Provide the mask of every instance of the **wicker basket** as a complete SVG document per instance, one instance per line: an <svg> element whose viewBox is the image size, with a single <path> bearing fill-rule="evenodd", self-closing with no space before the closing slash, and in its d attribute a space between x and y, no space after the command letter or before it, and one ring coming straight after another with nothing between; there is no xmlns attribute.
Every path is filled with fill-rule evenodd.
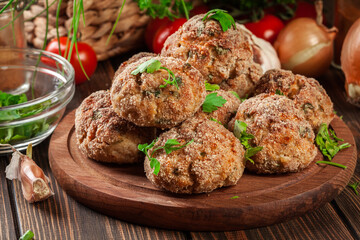
<svg viewBox="0 0 360 240"><path fill-rule="evenodd" d="M125 52L143 45L145 28L150 18L139 10L137 4L131 0L126 2L119 21L114 32L108 44L106 42L116 19L122 3L122 0L84 0L84 13L86 26L83 25L82 20L79 26L79 30L82 41L91 45L95 51L99 60L104 60L115 55ZM46 13L40 13L44 10L45 0L39 0L37 4L32 5L24 14L25 18L25 29L27 36L27 42L38 48L42 48L45 39ZM58 28L60 36L67 35L67 30L72 20L73 0L63 1L60 9L59 28ZM52 6L49 9L49 19L48 40L55 38L56 34L55 23L58 0L54 0L54 5L51 0L47 2Z"/></svg>

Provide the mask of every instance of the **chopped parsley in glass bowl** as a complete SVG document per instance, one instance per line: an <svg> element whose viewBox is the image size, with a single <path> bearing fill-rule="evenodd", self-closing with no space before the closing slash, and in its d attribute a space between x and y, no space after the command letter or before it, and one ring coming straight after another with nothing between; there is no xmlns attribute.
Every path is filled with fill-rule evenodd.
<svg viewBox="0 0 360 240"><path fill-rule="evenodd" d="M19 150L26 149L27 145L31 143L35 145L40 143L53 132L59 122L65 111L66 106L72 98L75 90L74 79L74 70L70 63L62 57L49 52L35 49L20 49L14 48L10 49L0 48L0 144L10 144ZM13 151L9 147L0 145L0 154L8 153Z"/></svg>

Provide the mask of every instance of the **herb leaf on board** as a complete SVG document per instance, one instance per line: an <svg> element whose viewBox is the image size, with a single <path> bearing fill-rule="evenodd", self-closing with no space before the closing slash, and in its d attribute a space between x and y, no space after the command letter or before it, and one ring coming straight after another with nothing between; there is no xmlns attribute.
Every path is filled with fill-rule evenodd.
<svg viewBox="0 0 360 240"><path fill-rule="evenodd" d="M210 10L203 18L202 21L206 21L208 19L212 19L217 20L220 24L222 28L223 32L227 32L226 31L233 26L235 30L236 28L236 24L234 18L229 14L228 14L226 10L218 9L212 9L214 10Z"/></svg>
<svg viewBox="0 0 360 240"><path fill-rule="evenodd" d="M227 101L221 96L217 96L217 93L215 92L207 95L204 102L202 106L203 112L210 113L218 109L218 108L223 106Z"/></svg>

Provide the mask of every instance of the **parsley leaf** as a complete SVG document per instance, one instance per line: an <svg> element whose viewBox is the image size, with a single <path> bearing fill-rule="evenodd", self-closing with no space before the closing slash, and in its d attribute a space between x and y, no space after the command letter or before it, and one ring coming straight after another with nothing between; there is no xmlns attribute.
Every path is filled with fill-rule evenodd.
<svg viewBox="0 0 360 240"><path fill-rule="evenodd" d="M216 91L215 93L211 93L207 95L204 102L202 106L203 112L210 113L218 109L218 108L223 106L227 101L221 96L217 96L217 95Z"/></svg>
<svg viewBox="0 0 360 240"><path fill-rule="evenodd" d="M161 63L159 60L153 59L151 59L139 65L136 69L131 72L132 75L136 75L140 73L142 73L146 71L148 73L152 73L160 69Z"/></svg>
<svg viewBox="0 0 360 240"><path fill-rule="evenodd" d="M249 144L249 140L252 139L254 139L254 135L251 134L246 132L247 128L247 124L244 122L237 120L235 122L234 131L234 135L239 139L241 143L245 148L246 149L245 154L245 159L251 162L251 163L255 163L254 162L251 158L253 156L257 153L263 149L263 147L261 146L253 147Z"/></svg>
<svg viewBox="0 0 360 240"><path fill-rule="evenodd" d="M212 10L211 10L207 13L206 14L202 20L202 21L206 21L208 19L213 19L217 20L220 24L224 33L225 32L232 26L236 29L236 26L235 21L231 15L227 13L227 11L220 9L214 9Z"/></svg>
<svg viewBox="0 0 360 240"><path fill-rule="evenodd" d="M131 72L132 75L137 75L137 74L146 72L147 73L153 73L161 69L166 70L168 73L169 74L168 79L163 79L165 82L165 84L159 86L159 88L163 88L167 86L168 84L176 86L177 89L179 89L178 82L177 78L176 78L174 73L172 71L165 67L162 67L160 61L156 59L151 59L139 65L136 69Z"/></svg>
<svg viewBox="0 0 360 240"><path fill-rule="evenodd" d="M168 17L171 21L172 19L173 22L174 18L178 18L182 15L186 16L188 20L189 11L193 8L192 3L187 1L181 0L165 0L155 1L158 3L153 3L152 0L135 0L138 4L140 10L142 11L146 11L146 14L152 17L153 18L158 18L163 19L161 18Z"/></svg>
<svg viewBox="0 0 360 240"><path fill-rule="evenodd" d="M284 96L284 93L282 92L278 89L276 89L275 94L279 95Z"/></svg>
<svg viewBox="0 0 360 240"><path fill-rule="evenodd" d="M205 85L206 91L214 91L220 89L219 85L215 84L211 84L206 81L205 80Z"/></svg>
<svg viewBox="0 0 360 240"><path fill-rule="evenodd" d="M29 240L33 239L34 235L34 233L30 230L26 231L19 239L20 240Z"/></svg>
<svg viewBox="0 0 360 240"><path fill-rule="evenodd" d="M211 117L210 120L216 122L221 125L223 125L221 122L216 119Z"/></svg>
<svg viewBox="0 0 360 240"><path fill-rule="evenodd" d="M360 181L358 182L356 182L352 184L348 184L349 187L353 189L356 194L356 195L360 195L359 194L357 190L358 186L360 185Z"/></svg>
<svg viewBox="0 0 360 240"><path fill-rule="evenodd" d="M246 94L244 98L240 98L240 97L237 92L233 91L230 91L230 93L232 93L235 97L239 99L241 103L245 101L248 97L248 94Z"/></svg>
<svg viewBox="0 0 360 240"><path fill-rule="evenodd" d="M155 158L153 156L155 152L161 149L165 149L166 154L170 154L172 152L183 148L194 142L194 139L190 140L189 142L182 145L175 139L168 139L165 144L166 145L158 147L153 150L151 155L148 154L148 150L154 147L155 143L158 141L158 137L149 144L145 143L146 144L139 144L138 146L138 150L144 153L148 158L150 162L150 167L154 170L153 174L158 175L160 168L160 162ZM176 146L176 145L180 145L181 146Z"/></svg>
<svg viewBox="0 0 360 240"><path fill-rule="evenodd" d="M240 197L238 196L234 196L229 199L236 199Z"/></svg>
<svg viewBox="0 0 360 240"><path fill-rule="evenodd" d="M341 139L336 136L334 131L330 130L330 134L327 126L324 122L320 127L315 139L315 141L320 150L324 156L325 156L331 161L334 156L341 150L347 148L351 146L350 144L346 143L339 145L338 141L343 141L343 139Z"/></svg>

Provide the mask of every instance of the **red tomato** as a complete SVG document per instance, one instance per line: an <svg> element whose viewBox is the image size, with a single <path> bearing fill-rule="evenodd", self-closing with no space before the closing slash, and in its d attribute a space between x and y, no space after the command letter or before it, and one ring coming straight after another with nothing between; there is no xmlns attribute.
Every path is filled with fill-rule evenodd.
<svg viewBox="0 0 360 240"><path fill-rule="evenodd" d="M177 31L187 20L186 18L179 18L174 21L169 23L169 24L161 26L157 31L155 34L153 42L153 52L156 53L160 53L163 47L164 43L169 36Z"/></svg>
<svg viewBox="0 0 360 240"><path fill-rule="evenodd" d="M96 54L92 48L88 44L81 42L77 42L78 51L81 63L88 77L89 77L95 72L97 65L97 59ZM74 45L71 56L70 62L74 68L75 72L75 84L79 84L86 81L87 79L80 65L76 50ZM68 50L66 44L69 38L65 37L60 37L60 42L61 56L67 59L69 48ZM54 53L59 54L59 50L58 43L57 39L52 39L44 50ZM70 47L70 39L68 45ZM65 50L67 55L65 57Z"/></svg>
<svg viewBox="0 0 360 240"><path fill-rule="evenodd" d="M200 14L203 14L208 12L209 11L209 7L205 5L199 5L195 7L190 11L190 17Z"/></svg>
<svg viewBox="0 0 360 240"><path fill-rule="evenodd" d="M149 50L153 51L153 42L155 35L157 31L161 26L170 24L171 22L172 21L168 18L166 17L162 19L159 18L151 19L147 26L145 32L145 40L146 44L149 49Z"/></svg>
<svg viewBox="0 0 360 240"><path fill-rule="evenodd" d="M277 17L273 15L268 14L264 14L266 15L260 20L256 22L252 22L248 23L245 24L246 28L250 30L252 33L258 37L266 40L273 44L276 39L277 36L281 30L284 26L283 22Z"/></svg>

